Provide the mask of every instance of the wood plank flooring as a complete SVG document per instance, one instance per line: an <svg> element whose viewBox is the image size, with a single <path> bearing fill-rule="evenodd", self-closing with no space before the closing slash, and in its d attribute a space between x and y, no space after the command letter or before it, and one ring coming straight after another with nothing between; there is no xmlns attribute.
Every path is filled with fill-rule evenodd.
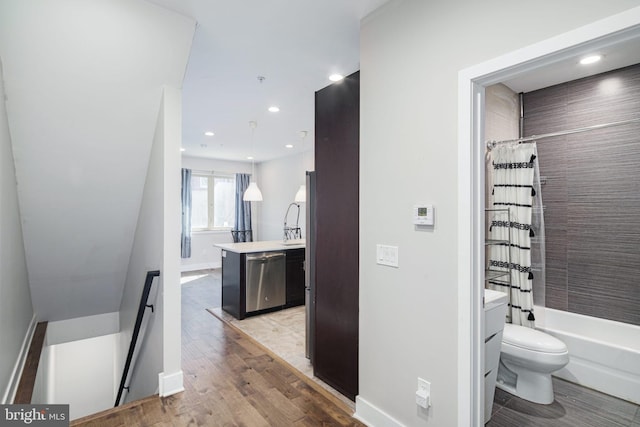
<svg viewBox="0 0 640 427"><path fill-rule="evenodd" d="M197 426L314 426L363 426L351 417L352 410L333 396L241 331L227 325L207 312L206 308L215 307L220 292L211 285L195 282L183 285L182 300L183 361L185 392L165 398L154 396L71 422L72 426L126 427ZM540 427L574 426L597 427L640 427L640 406L561 380L554 378L555 402L550 405L535 405L496 388L492 418L487 427L535 426ZM44 336L44 325L38 325L36 336ZM34 336L34 342L42 341Z"/></svg>
<svg viewBox="0 0 640 427"><path fill-rule="evenodd" d="M130 427L134 426L244 426L249 427L272 426L364 426L352 417L349 408L281 360L245 334L232 328L206 311L210 306L211 290L186 284L182 288L182 352L185 391L166 398L153 397L75 421L70 425L77 426Z"/></svg>
<svg viewBox="0 0 640 427"><path fill-rule="evenodd" d="M27 356L13 403L18 404L27 404L31 402L37 371L44 342L48 323L46 322L39 322L36 326L34 334L32 338Z"/></svg>

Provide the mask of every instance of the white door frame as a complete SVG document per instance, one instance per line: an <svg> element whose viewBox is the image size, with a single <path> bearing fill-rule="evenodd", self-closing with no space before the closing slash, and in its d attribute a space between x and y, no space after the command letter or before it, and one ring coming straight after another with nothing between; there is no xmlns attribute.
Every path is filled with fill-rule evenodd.
<svg viewBox="0 0 640 427"><path fill-rule="evenodd" d="M588 53L603 47L634 39L640 40L640 6L571 31L460 71L458 82L458 272L458 427L483 426L484 386L483 326L484 322L483 300L484 250L484 127L484 88L507 80L525 72L541 68L559 61Z"/></svg>

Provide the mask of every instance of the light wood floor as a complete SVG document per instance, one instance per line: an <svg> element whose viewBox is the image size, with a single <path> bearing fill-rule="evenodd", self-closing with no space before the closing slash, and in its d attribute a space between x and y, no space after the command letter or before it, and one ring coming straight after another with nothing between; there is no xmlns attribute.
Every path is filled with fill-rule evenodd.
<svg viewBox="0 0 640 427"><path fill-rule="evenodd" d="M125 405L120 408L75 421L72 426L155 426L244 426L249 427L272 426L364 426L352 417L348 407L288 365L242 332L232 328L206 311L211 295L209 290L193 286L183 285L182 330L183 336L182 351L185 392L165 398L153 397Z"/></svg>

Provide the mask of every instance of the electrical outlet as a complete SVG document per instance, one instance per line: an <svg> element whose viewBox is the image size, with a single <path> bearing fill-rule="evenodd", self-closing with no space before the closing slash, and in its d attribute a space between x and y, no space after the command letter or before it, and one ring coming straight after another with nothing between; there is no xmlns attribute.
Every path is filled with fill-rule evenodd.
<svg viewBox="0 0 640 427"><path fill-rule="evenodd" d="M424 379L418 378L418 389L416 392L416 404L421 407L426 409L426 408L430 407L431 403L430 398L430 383Z"/></svg>

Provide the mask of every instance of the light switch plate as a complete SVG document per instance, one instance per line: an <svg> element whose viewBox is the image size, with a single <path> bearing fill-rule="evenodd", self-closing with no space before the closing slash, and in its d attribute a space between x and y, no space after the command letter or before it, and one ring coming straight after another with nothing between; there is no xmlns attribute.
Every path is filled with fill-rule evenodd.
<svg viewBox="0 0 640 427"><path fill-rule="evenodd" d="M421 407L426 409L430 407L431 405L430 386L430 382L427 381L421 378L418 378L418 389L416 392L416 404Z"/></svg>
<svg viewBox="0 0 640 427"><path fill-rule="evenodd" d="M398 246L391 246L387 245L377 244L376 247L376 260L377 264L395 267L399 267L398 260Z"/></svg>

